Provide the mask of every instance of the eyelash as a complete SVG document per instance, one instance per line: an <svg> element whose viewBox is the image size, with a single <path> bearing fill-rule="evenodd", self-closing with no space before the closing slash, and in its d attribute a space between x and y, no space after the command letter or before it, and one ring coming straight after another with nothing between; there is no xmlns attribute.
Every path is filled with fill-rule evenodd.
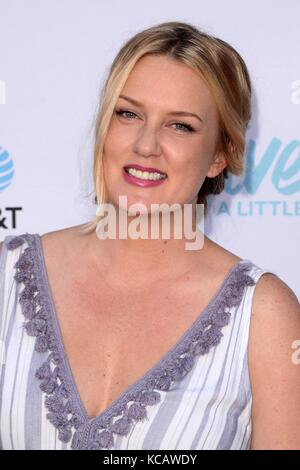
<svg viewBox="0 0 300 470"><path fill-rule="evenodd" d="M194 128L191 125L183 123L175 123L175 124L183 126L188 130L186 131L183 132L194 132ZM130 111L123 109L114 110L116 111L114 112L119 116L120 116L124 113L128 113L131 114L136 115L136 114Z"/></svg>

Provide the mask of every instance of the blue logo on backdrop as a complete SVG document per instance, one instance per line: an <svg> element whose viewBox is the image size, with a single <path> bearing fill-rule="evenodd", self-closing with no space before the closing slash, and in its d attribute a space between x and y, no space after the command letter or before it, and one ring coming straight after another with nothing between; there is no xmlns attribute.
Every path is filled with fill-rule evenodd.
<svg viewBox="0 0 300 470"><path fill-rule="evenodd" d="M7 151L0 146L0 193L9 186L12 182L14 175L14 168L13 161L11 157ZM17 228L17 215L19 211L22 211L22 207L6 207L4 208L0 206L0 236L1 234L1 229L13 229Z"/></svg>
<svg viewBox="0 0 300 470"><path fill-rule="evenodd" d="M237 196L242 193L246 193L250 196L255 195L258 190L263 184L267 177L269 177L276 192L282 196L281 200L266 199L260 200L249 197L241 200L235 197L230 201L221 201L216 210L216 214L223 214L232 215L233 211L236 215L242 216L271 215L296 216L300 216L300 200L295 200L296 194L300 192L300 141L294 140L290 142L282 148L282 141L277 138L273 138L257 164L255 166L255 159L256 141L249 139L245 157L245 173L242 181L239 177L229 174L225 182L224 192L232 196Z"/></svg>
<svg viewBox="0 0 300 470"><path fill-rule="evenodd" d="M7 151L1 147L0 148L0 192L2 191L10 185L12 181L14 174L14 168L13 161L11 157Z"/></svg>

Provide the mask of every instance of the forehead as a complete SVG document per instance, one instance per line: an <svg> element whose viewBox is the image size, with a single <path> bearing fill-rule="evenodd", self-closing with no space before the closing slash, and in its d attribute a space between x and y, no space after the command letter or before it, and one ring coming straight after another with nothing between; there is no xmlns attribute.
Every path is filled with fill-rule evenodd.
<svg viewBox="0 0 300 470"><path fill-rule="evenodd" d="M135 65L126 81L121 94L127 95L146 105L160 106L170 104L172 107L177 106L179 110L182 107L201 107L201 110L207 110L214 107L214 100L208 88L198 73L187 65L166 56L147 55L141 58Z"/></svg>

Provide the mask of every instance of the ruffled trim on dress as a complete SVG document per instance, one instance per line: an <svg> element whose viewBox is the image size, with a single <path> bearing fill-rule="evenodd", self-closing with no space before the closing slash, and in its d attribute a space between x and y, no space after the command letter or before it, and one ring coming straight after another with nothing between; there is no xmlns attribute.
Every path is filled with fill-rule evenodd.
<svg viewBox="0 0 300 470"><path fill-rule="evenodd" d="M47 417L58 431L58 439L67 444L72 438L71 449L108 449L114 447L114 434L124 436L129 433L134 423L147 417L146 407L156 405L161 399L160 391L169 391L173 382L180 381L192 370L196 356L207 354L211 348L219 344L223 334L221 329L229 323L231 315L230 309L238 305L242 298L245 286L255 285L254 279L247 273L253 264L247 261L236 266L225 280L221 289L213 300L173 348L163 357L161 361L130 387L102 413L98 417L90 419L84 416L72 394L76 386L68 377L62 348L52 320L47 289L41 279L41 269L36 252L35 235L26 233L9 241L7 245L9 250L17 248L26 241L28 245L23 251L15 265L16 271L14 279L25 286L18 297L25 320L24 327L28 335L35 337L35 350L42 353L49 352L46 360L34 375L40 382L40 388L45 394L45 405L48 411Z"/></svg>

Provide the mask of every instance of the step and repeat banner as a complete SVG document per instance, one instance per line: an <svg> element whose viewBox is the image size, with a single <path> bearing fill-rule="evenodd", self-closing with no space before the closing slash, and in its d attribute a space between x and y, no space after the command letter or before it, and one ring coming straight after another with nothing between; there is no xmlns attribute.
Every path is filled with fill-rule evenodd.
<svg viewBox="0 0 300 470"><path fill-rule="evenodd" d="M209 200L209 211L205 221L205 233L212 239L234 253L276 273L289 285L300 299L300 123L300 2L296 0L239 2L235 0L219 1L190 0L183 4L181 0L143 2L132 0L128 2L91 0L0 0L0 242L6 235L26 232L43 233L86 222L94 217L92 173L93 129L99 94L109 67L121 45L135 33L151 25L165 21L187 21L209 33L224 39L236 48L247 64L253 82L253 118L247 134L247 142L245 172L241 177L229 177L224 193Z"/></svg>

